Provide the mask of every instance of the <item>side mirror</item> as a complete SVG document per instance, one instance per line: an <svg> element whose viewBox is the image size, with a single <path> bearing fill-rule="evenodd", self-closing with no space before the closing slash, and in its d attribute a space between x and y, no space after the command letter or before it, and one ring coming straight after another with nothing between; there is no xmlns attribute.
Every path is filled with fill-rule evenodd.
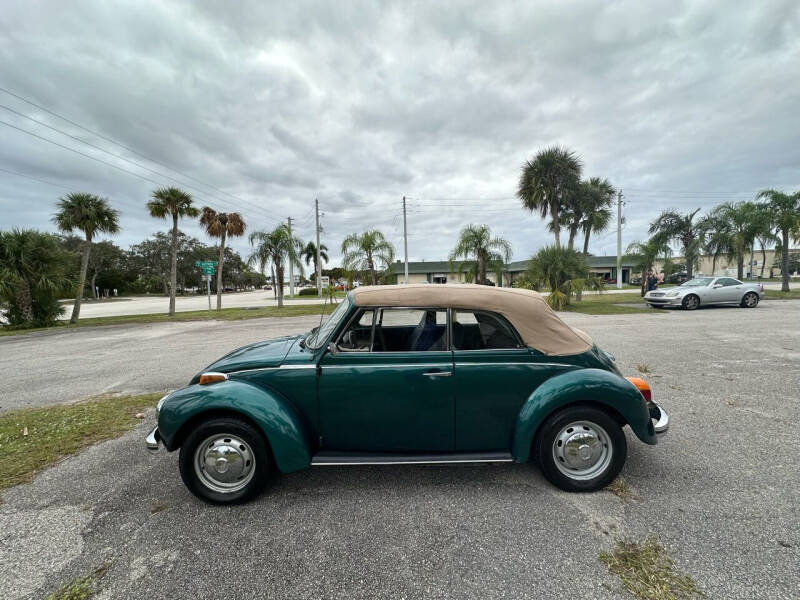
<svg viewBox="0 0 800 600"><path fill-rule="evenodd" d="M713 287L714 289L723 287L722 284L714 284Z"/></svg>
<svg viewBox="0 0 800 600"><path fill-rule="evenodd" d="M328 346L328 350L331 355L334 356L339 352L338 346L332 341L331 341Z"/></svg>

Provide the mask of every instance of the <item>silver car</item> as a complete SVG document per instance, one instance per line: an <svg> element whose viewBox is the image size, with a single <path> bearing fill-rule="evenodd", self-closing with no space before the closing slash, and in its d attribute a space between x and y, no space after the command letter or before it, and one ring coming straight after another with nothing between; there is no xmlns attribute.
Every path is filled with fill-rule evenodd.
<svg viewBox="0 0 800 600"><path fill-rule="evenodd" d="M747 308L756 308L764 292L763 285L756 283L744 283L736 279L728 277L696 277L677 287L647 292L643 299L653 308L680 307L691 311L702 305L723 304L735 304Z"/></svg>

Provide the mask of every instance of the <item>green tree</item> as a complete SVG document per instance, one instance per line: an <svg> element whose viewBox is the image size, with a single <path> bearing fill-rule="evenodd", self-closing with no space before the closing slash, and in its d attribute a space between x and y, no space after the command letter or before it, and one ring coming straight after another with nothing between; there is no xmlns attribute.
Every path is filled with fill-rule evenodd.
<svg viewBox="0 0 800 600"><path fill-rule="evenodd" d="M84 234L85 239L75 300L69 322L74 323L78 322L85 286L92 242L96 234L103 233L116 234L119 230L119 212L111 207L107 199L90 194L75 192L61 198L57 204L57 211L52 220L61 231L68 233L78 230Z"/></svg>
<svg viewBox="0 0 800 600"><path fill-rule="evenodd" d="M589 277L589 269L584 255L572 249L562 248L553 245L544 247L532 257L522 282L523 286L538 289L545 287L551 290L546 302L555 310L560 310L571 303L572 294L587 288L602 290L602 282L595 278Z"/></svg>
<svg viewBox="0 0 800 600"><path fill-rule="evenodd" d="M741 280L744 276L744 258L751 248L757 233L758 207L754 202L739 202L737 203L726 203L716 207L712 213L725 239L724 245L727 258L737 262L737 278Z"/></svg>
<svg viewBox="0 0 800 600"><path fill-rule="evenodd" d="M560 213L565 206L577 192L582 166L581 161L575 153L565 148L554 146L541 151L523 165L518 188L517 195L522 201L523 207L533 212L538 211L542 218L551 217L556 248L561 248L560 233L561 228Z"/></svg>
<svg viewBox="0 0 800 600"><path fill-rule="evenodd" d="M786 193L771 189L760 190L757 195L758 199L766 201L766 206L771 214L771 220L780 237L781 257L781 267L782 291L786 292L790 291L789 280L789 259L790 237L797 241L800 237L800 191L792 193Z"/></svg>
<svg viewBox="0 0 800 600"><path fill-rule="evenodd" d="M14 229L10 231L0 232L0 297L10 305L5 315L10 325L34 326L51 324L64 312L57 300L60 293L68 289L74 282L68 275L70 260L69 255L61 247L57 238L52 235L29 229Z"/></svg>
<svg viewBox="0 0 800 600"><path fill-rule="evenodd" d="M669 245L663 236L658 235L651 237L647 242L634 242L629 245L626 250L626 259L634 262L634 268L639 270L641 274L641 296L645 295L647 291L647 279L648 271L654 268L654 266L660 255L664 255L665 259L665 265L671 250Z"/></svg>
<svg viewBox="0 0 800 600"><path fill-rule="evenodd" d="M309 241L302 249L302 256L307 266L313 263L315 276L316 278L317 268L317 249L315 244L313 241ZM319 252L321 263L319 272L322 273L322 267L329 259L327 252L328 248L324 244L320 244L320 252Z"/></svg>
<svg viewBox="0 0 800 600"><path fill-rule="evenodd" d="M511 244L505 239L501 237L492 237L491 232L488 226L470 224L463 228L460 233L455 247L451 252L448 259L452 262L461 259L474 261L474 279L476 284L487 284L487 268L502 273L504 266L511 258ZM498 280L498 285L502 285L502 280Z"/></svg>
<svg viewBox="0 0 800 600"><path fill-rule="evenodd" d="M681 214L674 210L663 211L656 220L652 222L649 228L649 233L659 235L666 241L679 243L685 260L688 278L692 279L694 267L698 264L703 246L705 230L701 219L694 220L700 208L685 214Z"/></svg>
<svg viewBox="0 0 800 600"><path fill-rule="evenodd" d="M603 231L609 226L612 216L611 207L617 191L608 180L597 177L593 177L582 183L583 192L582 196L583 202L582 218L579 226L584 234L583 254L587 255L591 233L599 233Z"/></svg>
<svg viewBox="0 0 800 600"><path fill-rule="evenodd" d="M704 230L703 243L703 251L707 254L712 256L712 271L711 276L715 275L717 262L721 256L727 256L730 252L730 237L727 223L718 212L714 211L700 219L699 226Z"/></svg>
<svg viewBox="0 0 800 600"><path fill-rule="evenodd" d="M394 259L395 250L393 245L387 241L382 232L375 230L369 230L360 234L354 233L347 236L343 241L341 246L342 258L342 265L345 270L355 272L369 272L372 285L377 285L377 270L380 266L381 270L389 267Z"/></svg>
<svg viewBox="0 0 800 600"><path fill-rule="evenodd" d="M292 236L287 224L281 224L271 231L259 231L251 233L249 237L250 245L254 247L254 252L248 257L248 265L257 265L262 274L270 264L274 270L275 277L274 281L277 291L278 306L283 307L283 294L284 272L286 266L290 261L298 268L300 275L304 273L298 250L297 239Z"/></svg>
<svg viewBox="0 0 800 600"><path fill-rule="evenodd" d="M174 187L156 189L152 194L152 198L147 204L150 215L155 218L165 219L171 217L173 222L172 231L171 258L169 291L170 295L168 315L173 316L175 312L177 277L178 224L180 217L196 218L199 214L199 210L193 205L193 200L190 194Z"/></svg>
<svg viewBox="0 0 800 600"><path fill-rule="evenodd" d="M240 237L245 233L246 225L240 214L235 212L229 213L218 212L206 205L202 210L200 222L209 236L220 239L216 284L216 310L222 310L223 272L225 243L227 237Z"/></svg>

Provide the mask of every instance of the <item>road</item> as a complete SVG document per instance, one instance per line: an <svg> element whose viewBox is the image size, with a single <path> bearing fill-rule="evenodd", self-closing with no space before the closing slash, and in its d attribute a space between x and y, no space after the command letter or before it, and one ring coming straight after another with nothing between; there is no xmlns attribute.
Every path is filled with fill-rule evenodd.
<svg viewBox="0 0 800 600"><path fill-rule="evenodd" d="M168 306L168 298L161 296L138 296L136 297L121 297L106 301L83 303L81 309L81 318L87 318L141 314L154 314L167 312ZM223 308L231 308L276 306L277 302L273 297L273 291L255 291L224 294L223 299ZM207 296L194 295L185 297L177 296L176 301L176 311L181 312L201 310L207 310L208 306ZM287 289L285 299L286 304L316 304L320 302L319 298L298 297L289 301ZM612 287L604 292L614 294L635 292L635 289L627 288L620 290ZM764 284L766 289L780 290L781 283L768 282ZM68 319L72 309L72 303L64 303L65 315ZM216 306L216 298L212 295L212 306ZM589 295L595 292L585 292Z"/></svg>
<svg viewBox="0 0 800 600"><path fill-rule="evenodd" d="M629 597L598 560L598 552L612 548L615 537L642 540L656 534L681 570L691 575L709 599L797 599L800 588L800 462L792 444L800 396L800 302L770 300L755 310L716 308L648 314L594 316L568 313L564 319L590 333L601 346L614 353L625 374L637 374L636 365L647 365L655 398L670 410L672 430L657 447L644 446L629 435L629 456L623 474L638 499L624 501L606 491L581 496L556 491L529 465L360 467L319 468L278 477L257 500L242 506L220 508L204 504L189 494L179 479L176 454L147 454L141 442L153 416L133 433L93 447L38 475L34 482L5 492L0 511L0 587L5 598L43 597L60 584L109 564L98 598L520 598L588 597L604 599ZM136 376L120 387L170 387L226 349L259 337L308 328L309 319L264 319L215 325L213 337L197 323L156 324L139 336L134 327L86 329L0 340L4 383L22 378L26 385L15 388L18 404L39 404L38 394L54 394L53 384L41 383L67 371L47 369L55 355L100 391L128 368ZM42 357L26 360L15 373L9 370L9 349L22 361L22 350ZM158 380L154 386L141 382L143 376Z"/></svg>

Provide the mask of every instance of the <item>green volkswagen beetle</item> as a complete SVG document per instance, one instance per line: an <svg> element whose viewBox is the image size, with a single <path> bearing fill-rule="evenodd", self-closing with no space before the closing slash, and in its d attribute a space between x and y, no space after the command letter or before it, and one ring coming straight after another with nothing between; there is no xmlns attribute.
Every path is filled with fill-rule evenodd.
<svg viewBox="0 0 800 600"><path fill-rule="evenodd" d="M612 482L623 466L627 451L625 425L645 444L655 444L668 427L668 414L650 398L650 388L641 380L623 378L611 355L599 349L588 335L563 323L535 291L470 285L407 285L356 288L342 301L323 325L304 335L284 337L248 345L226 355L195 376L188 386L164 396L157 406L157 425L146 438L148 449L180 450L180 473L186 485L197 497L222 504L250 499L277 470L286 474L313 466L536 461L546 478L564 491L594 491Z"/></svg>

